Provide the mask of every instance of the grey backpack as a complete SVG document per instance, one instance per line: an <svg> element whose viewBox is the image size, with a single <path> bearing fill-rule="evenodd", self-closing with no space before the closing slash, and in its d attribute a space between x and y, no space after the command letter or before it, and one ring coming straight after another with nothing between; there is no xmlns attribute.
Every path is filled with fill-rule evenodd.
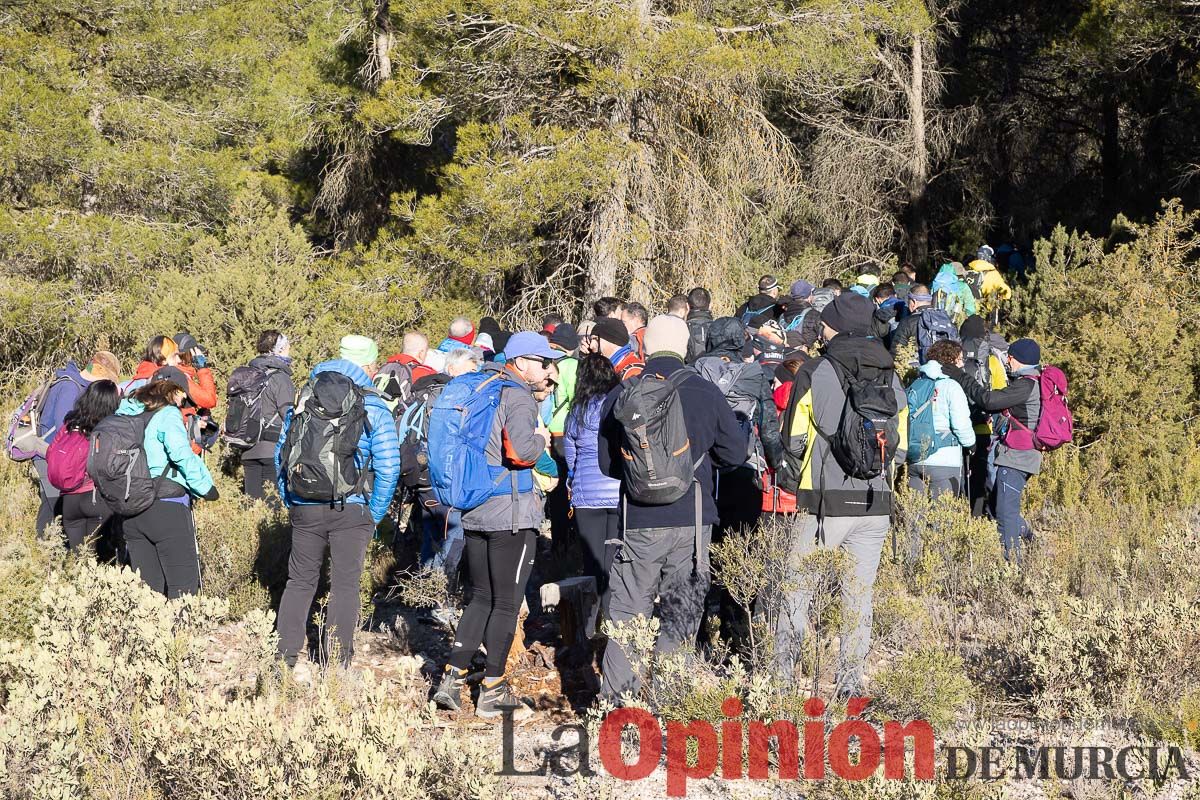
<svg viewBox="0 0 1200 800"><path fill-rule="evenodd" d="M362 389L347 376L332 371L320 373L300 391L281 455L289 495L312 502L343 503L347 497L362 493L369 480L369 460L360 468L356 462L359 441L364 432L370 432Z"/></svg>
<svg viewBox="0 0 1200 800"><path fill-rule="evenodd" d="M623 431L624 482L622 487L627 497L640 504L663 505L679 501L694 483L696 465L691 450L683 408L677 389L680 384L697 373L690 368L683 368L666 377L651 372L628 380L613 407L613 414Z"/></svg>

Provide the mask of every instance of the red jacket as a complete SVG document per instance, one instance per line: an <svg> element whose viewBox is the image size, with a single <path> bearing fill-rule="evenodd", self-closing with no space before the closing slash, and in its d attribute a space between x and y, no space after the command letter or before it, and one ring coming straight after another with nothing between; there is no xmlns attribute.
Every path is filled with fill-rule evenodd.
<svg viewBox="0 0 1200 800"><path fill-rule="evenodd" d="M644 339L647 328L643 326L632 333L630 345L640 360L644 362L647 356L645 349Z"/></svg>
<svg viewBox="0 0 1200 800"><path fill-rule="evenodd" d="M186 403L181 409L185 428L190 432L191 419L200 411L210 411L216 407L218 402L218 395L211 369L206 367L199 369L181 362L178 368L187 376L189 384L188 391L194 405ZM194 452L199 456L203 451L198 443L192 441L191 445Z"/></svg>
<svg viewBox="0 0 1200 800"><path fill-rule="evenodd" d="M412 356L404 353L399 353L388 358L386 363L395 363L412 367L412 382L414 383L424 377L435 374L436 370L422 363Z"/></svg>
<svg viewBox="0 0 1200 800"><path fill-rule="evenodd" d="M639 376L644 370L644 360L635 352L632 351L614 365L614 371L622 381L623 380Z"/></svg>

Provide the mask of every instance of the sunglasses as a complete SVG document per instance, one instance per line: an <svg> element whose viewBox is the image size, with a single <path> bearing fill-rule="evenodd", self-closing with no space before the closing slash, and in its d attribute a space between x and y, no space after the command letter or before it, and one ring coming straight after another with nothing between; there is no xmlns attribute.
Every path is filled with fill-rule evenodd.
<svg viewBox="0 0 1200 800"><path fill-rule="evenodd" d="M522 356L518 357L531 362L540 363L543 369L548 370L557 364L557 359L545 357Z"/></svg>

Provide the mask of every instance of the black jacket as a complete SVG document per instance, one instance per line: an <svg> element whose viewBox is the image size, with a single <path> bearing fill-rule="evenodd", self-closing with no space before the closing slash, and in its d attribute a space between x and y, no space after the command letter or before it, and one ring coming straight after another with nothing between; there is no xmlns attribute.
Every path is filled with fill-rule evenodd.
<svg viewBox="0 0 1200 800"><path fill-rule="evenodd" d="M790 300L783 305L779 318L780 325L784 328L788 346L792 348L798 347L811 348L819 339L823 330L820 314L812 307L810 301ZM797 324L795 328L789 329L795 319L803 314L803 321Z"/></svg>
<svg viewBox="0 0 1200 800"><path fill-rule="evenodd" d="M703 509L701 524L715 525L718 517L714 496L714 466L738 466L744 461L748 446L743 430L722 394L713 384L696 374L681 383L678 390L683 408L693 457L698 459L705 454L695 473L702 496ZM648 506L625 499L627 505L625 526L630 529L674 527L688 527L695 524L695 486L683 498L671 504ZM622 428L611 412L617 398L627 384L620 384L609 393L602 408L598 446L598 459L601 472L612 478L623 479L621 447L623 440ZM680 358L660 355L646 361L645 372L666 376L686 367Z"/></svg>
<svg viewBox="0 0 1200 800"><path fill-rule="evenodd" d="M918 308L903 318L892 335L890 350L894 357L901 349L916 343L919 320L922 313L932 306L925 306Z"/></svg>
<svg viewBox="0 0 1200 800"><path fill-rule="evenodd" d="M751 297L738 308L734 315L736 317L749 327L756 328L766 320L778 318L778 300L768 294L760 293ZM753 315L747 314L754 311Z"/></svg>
<svg viewBox="0 0 1200 800"><path fill-rule="evenodd" d="M772 387L773 374L755 361L747 365L733 390L740 395L755 398L757 405L751 421L758 429L764 455L770 468L778 468L783 456L783 448L777 409L774 403ZM708 336L709 350L698 362L706 358L725 358L732 362L743 362L742 349L745 339L745 331L735 317L724 317L715 321L710 328Z"/></svg>
<svg viewBox="0 0 1200 800"><path fill-rule="evenodd" d="M711 312L705 309L689 310L686 322L689 332L689 341L685 362L690 364L707 351L707 341L708 331L713 321Z"/></svg>

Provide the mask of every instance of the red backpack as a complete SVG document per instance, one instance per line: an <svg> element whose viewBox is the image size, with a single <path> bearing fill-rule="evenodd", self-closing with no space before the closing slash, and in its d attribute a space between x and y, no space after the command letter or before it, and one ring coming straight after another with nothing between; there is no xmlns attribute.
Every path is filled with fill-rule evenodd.
<svg viewBox="0 0 1200 800"><path fill-rule="evenodd" d="M1068 387L1066 375L1058 367L1048 366L1043 368L1038 377L1028 376L1030 380L1037 381L1040 389L1041 411L1036 425L1032 430L1021 423L1007 410L1003 415L1011 424L1004 438L1005 445L1015 450L1051 451L1073 440L1073 417L1067 403Z"/></svg>
<svg viewBox="0 0 1200 800"><path fill-rule="evenodd" d="M89 438L81 432L74 430L65 430L55 437L49 446L46 456L47 468L47 478L50 484L64 494L76 493L88 489L91 482L86 469L90 444Z"/></svg>

